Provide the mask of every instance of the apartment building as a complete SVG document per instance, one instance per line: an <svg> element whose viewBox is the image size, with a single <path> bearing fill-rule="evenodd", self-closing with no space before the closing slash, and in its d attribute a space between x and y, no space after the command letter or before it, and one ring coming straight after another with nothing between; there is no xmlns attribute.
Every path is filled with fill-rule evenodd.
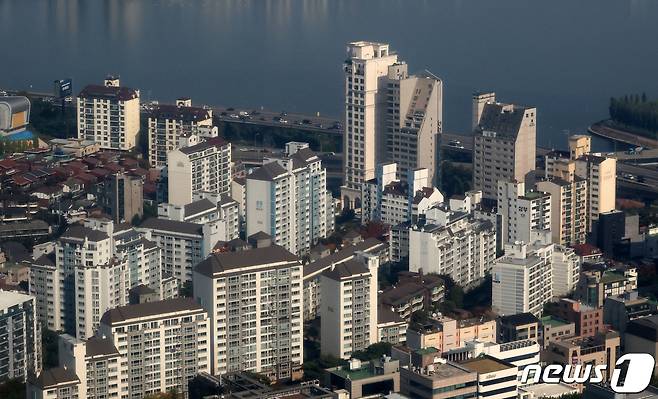
<svg viewBox="0 0 658 399"><path fill-rule="evenodd" d="M62 367L47 369L40 373L38 377L33 376L29 378L26 387L27 397L33 399L77 399L85 396L80 394L79 389L80 380L72 370Z"/></svg>
<svg viewBox="0 0 658 399"><path fill-rule="evenodd" d="M621 295L627 292L637 290L637 282L638 274L636 268L629 268L622 270L617 270L613 269L607 270L590 270L582 272L575 292L575 297L581 301L593 307L601 307L607 297Z"/></svg>
<svg viewBox="0 0 658 399"><path fill-rule="evenodd" d="M364 350L378 339L377 290L377 281L379 262L379 258L375 255L359 253L356 258L333 266L322 273L321 277L322 297L320 306L321 322L321 354L331 355L341 359L349 359L355 352Z"/></svg>
<svg viewBox="0 0 658 399"><path fill-rule="evenodd" d="M413 171L420 168L428 170L429 180L429 185L434 186L437 181L437 164L440 135L442 128L443 82L429 71L424 71L415 75L408 75L408 65L404 63L397 63L388 67L386 109L387 117L386 121L385 150L386 161L398 164L398 180L404 180Z"/></svg>
<svg viewBox="0 0 658 399"><path fill-rule="evenodd" d="M80 92L77 98L77 123L78 139L92 141L99 143L101 148L106 149L126 151L133 149L137 144L136 140L140 129L140 94L138 90L120 86L119 78L109 77L104 80L104 85L88 85Z"/></svg>
<svg viewBox="0 0 658 399"><path fill-rule="evenodd" d="M545 180L537 182L536 186L538 190L548 193L551 199L551 225L552 239L554 243L565 246L571 246L585 243L588 229L587 222L588 215L587 210L588 184L586 180L574 175L573 180L568 180L558 177L550 177Z"/></svg>
<svg viewBox="0 0 658 399"><path fill-rule="evenodd" d="M379 304L377 311L377 342L387 342L393 345L401 344L406 342L406 331L409 323L403 319L391 308L385 305Z"/></svg>
<svg viewBox="0 0 658 399"><path fill-rule="evenodd" d="M362 224L371 221L378 221L392 226L411 221L415 223L423 219L428 209L444 202L444 195L436 188L430 186L430 173L428 169L414 169L409 172L405 181L397 178L399 171L398 165L394 163L377 165L377 177L363 184L361 192L361 214Z"/></svg>
<svg viewBox="0 0 658 399"><path fill-rule="evenodd" d="M195 194L206 192L231 195L231 144L218 137L212 137L191 146L183 146L167 153L168 187L168 202L176 205L183 206L194 201Z"/></svg>
<svg viewBox="0 0 658 399"><path fill-rule="evenodd" d="M163 219L199 224L213 223L218 225L218 241L228 241L238 238L240 230L239 209L239 204L227 195L211 195L206 193L200 196L201 198L189 204L182 206L166 203L160 203L158 206L158 218Z"/></svg>
<svg viewBox="0 0 658 399"><path fill-rule="evenodd" d="M375 168L385 155L385 139L382 133L386 127L386 114L388 95L388 79L389 67L398 63L398 56L389 50L389 44L361 41L349 43L347 47L347 59L343 66L345 78L345 129L343 150L345 178L341 191L344 207L351 208L361 208L360 194L361 184L375 177Z"/></svg>
<svg viewBox="0 0 658 399"><path fill-rule="evenodd" d="M492 223L484 220L474 219L469 213L449 210L444 207L434 207L426 212L426 225L412 225L409 231L409 271L416 272L443 274L450 275L455 282L466 288L473 286L480 282L493 266L496 254L496 234Z"/></svg>
<svg viewBox="0 0 658 399"><path fill-rule="evenodd" d="M588 187L586 204L587 212L588 230L592 230L592 225L598 218L601 213L613 211L616 205L616 159L606 157L599 153L591 153L591 137L586 135L574 135L569 137L569 153L564 153L557 151L553 151L546 156L546 177L557 177L571 182L575 176L588 181Z"/></svg>
<svg viewBox="0 0 658 399"><path fill-rule="evenodd" d="M29 285L29 292L35 299L35 303L36 315L39 323L50 330L54 331L60 328L61 296L55 294L61 290L59 277L56 264L56 255L52 252L40 256L31 262L30 266Z"/></svg>
<svg viewBox="0 0 658 399"><path fill-rule="evenodd" d="M210 368L212 375L244 370L263 374L274 380L296 379L301 377L301 367L303 360L302 279L302 266L299 258L280 246L274 245L238 252L214 253L195 267L193 278L194 296L208 313L210 322Z"/></svg>
<svg viewBox="0 0 658 399"><path fill-rule="evenodd" d="M421 325L417 323L411 324L407 331L407 346L413 350L417 350L429 348L434 348L441 354L462 347L465 342L475 340L486 342L496 342L497 332L496 321L488 318L474 318L457 320L446 316L442 316L430 319L427 323Z"/></svg>
<svg viewBox="0 0 658 399"><path fill-rule="evenodd" d="M216 222L203 224L199 224L159 218L149 218L136 229L143 233L146 238L154 242L161 250L161 267L164 275L175 277L181 284L192 279L192 268L208 256L220 238L220 223Z"/></svg>
<svg viewBox="0 0 658 399"><path fill-rule="evenodd" d="M501 231L496 233L501 237L501 244L504 245L510 243L522 242L529 243L531 239L531 231L551 231L551 204L550 195L546 193L532 190L526 191L524 182L498 180L497 208L497 214L501 216Z"/></svg>
<svg viewBox="0 0 658 399"><path fill-rule="evenodd" d="M505 246L505 255L497 260L492 270L492 308L501 315L509 315L528 312L539 316L543 310L543 306L553 297L552 282L552 258L554 250L554 245L550 243L550 239L544 233L544 237L533 241L529 244L525 243L509 244Z"/></svg>
<svg viewBox="0 0 658 399"><path fill-rule="evenodd" d="M564 297L570 295L576 288L580 279L581 263L580 257L576 253L574 249L560 245L555 245L552 257L552 284L553 296L558 297Z"/></svg>
<svg viewBox="0 0 658 399"><path fill-rule="evenodd" d="M425 275L408 272L407 274L400 273L398 283L387 289L382 291L379 295L379 304L390 308L402 318L407 321L411 320L411 315L415 312L423 310L429 311L436 304L443 301L445 293L444 282L441 278L435 275Z"/></svg>
<svg viewBox="0 0 658 399"><path fill-rule="evenodd" d="M333 203L327 202L326 171L322 166L320 158L308 148L308 143L287 143L285 157L272 159L246 177L246 234L251 235L262 231L272 236L276 244L284 247L294 254L305 254L321 239L326 237L330 232L332 227L328 220L333 217Z"/></svg>
<svg viewBox="0 0 658 399"><path fill-rule="evenodd" d="M25 382L30 374L38 374L41 370L41 329L36 316L35 298L29 295L25 295L17 292L0 290L0 343L2 343L0 351L0 383L11 379L15 379Z"/></svg>
<svg viewBox="0 0 658 399"><path fill-rule="evenodd" d="M625 353L646 353L651 355L655 358L658 357L658 315L653 315L636 319L629 322L627 326L624 338L624 349ZM654 375L658 370L658 364L654 368Z"/></svg>
<svg viewBox="0 0 658 399"><path fill-rule="evenodd" d="M305 321L316 318L319 314L322 295L321 292L321 276L323 272L331 268L331 267L356 258L359 253L363 253L376 255L380 260L380 264L385 264L387 251L386 244L374 238L369 238L353 245L347 245L342 249L327 256L312 262L304 265L304 281L303 285L304 289L303 299Z"/></svg>
<svg viewBox="0 0 658 399"><path fill-rule="evenodd" d="M132 175L124 172L119 172L107 176L100 186L98 197L106 213L117 223L131 222L135 216L142 217L144 200L143 189L144 182L141 177Z"/></svg>
<svg viewBox="0 0 658 399"><path fill-rule="evenodd" d="M536 148L536 108L495 102L495 93L476 93L473 97L473 121L478 121L474 129L473 150L473 189L482 191L484 200L492 202L497 200L498 181L517 181L532 185L534 179Z"/></svg>
<svg viewBox="0 0 658 399"><path fill-rule="evenodd" d="M112 309L102 316L98 334L111 337L124 363L129 365L120 379L128 379L128 397L143 397L147 395L176 389L180 392L187 392L187 382L201 372L210 372L210 324L207 313L193 298L177 298L169 300L124 306Z"/></svg>
<svg viewBox="0 0 658 399"><path fill-rule="evenodd" d="M180 148L180 137L191 134L196 134L204 128L208 129L212 129L213 121L213 114L211 109L207 109L200 107L193 107L191 99L187 98L182 98L177 100L175 105L157 105L150 113L148 120L149 158L150 166L160 168L167 166L167 154L172 151Z"/></svg>

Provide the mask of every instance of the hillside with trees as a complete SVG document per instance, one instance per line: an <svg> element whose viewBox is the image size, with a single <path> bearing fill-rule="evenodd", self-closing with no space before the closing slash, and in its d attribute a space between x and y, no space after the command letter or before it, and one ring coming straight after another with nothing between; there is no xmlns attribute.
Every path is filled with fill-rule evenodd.
<svg viewBox="0 0 658 399"><path fill-rule="evenodd" d="M658 138L658 101L652 101L647 98L646 94L640 94L626 95L622 97L612 98L610 100L609 112L611 120L617 124L627 127L634 128L633 132L652 138Z"/></svg>

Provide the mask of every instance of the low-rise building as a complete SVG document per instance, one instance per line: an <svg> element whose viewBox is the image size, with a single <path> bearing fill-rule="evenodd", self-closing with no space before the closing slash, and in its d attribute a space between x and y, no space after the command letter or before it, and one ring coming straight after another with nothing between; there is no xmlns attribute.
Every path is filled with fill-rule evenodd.
<svg viewBox="0 0 658 399"><path fill-rule="evenodd" d="M413 356L414 362L400 369L401 393L411 398L428 399L446 399L475 398L477 394L477 372L455 363L448 362L436 353L430 353L426 356L418 355Z"/></svg>
<svg viewBox="0 0 658 399"><path fill-rule="evenodd" d="M575 335L585 337L593 336L599 332L604 331L603 316L603 309L599 307L593 307L578 301L566 298L562 298L557 303L558 306L553 310L554 315L558 318L575 323Z"/></svg>
<svg viewBox="0 0 658 399"><path fill-rule="evenodd" d="M498 342L513 342L523 340L532 340L539 341L540 331L540 320L532 313L525 312L511 315L505 315L498 318L497 320Z"/></svg>
<svg viewBox="0 0 658 399"><path fill-rule="evenodd" d="M408 325L407 321L401 318L392 308L380 304L377 313L377 329L378 333L377 338L377 342L387 342L393 345L400 344L406 342L406 332Z"/></svg>
<svg viewBox="0 0 658 399"><path fill-rule="evenodd" d="M651 316L643 317L629 322L626 328L624 340L624 345L625 353L646 353L651 355L655 358L658 358L658 315L653 315ZM658 371L658 363L655 367L654 374Z"/></svg>
<svg viewBox="0 0 658 399"><path fill-rule="evenodd" d="M451 350L443 354L443 357L454 362L461 362L487 355L503 361L508 362L518 367L520 373L526 366L534 364L539 364L541 347L535 340L524 340L498 344L500 343L485 342L474 340L465 342L463 347Z"/></svg>
<svg viewBox="0 0 658 399"><path fill-rule="evenodd" d="M485 355L474 359L470 359L461 363L462 367L477 373L477 388L478 398L498 399L511 398L516 398L518 391L518 368L513 364L500 360L488 355Z"/></svg>
<svg viewBox="0 0 658 399"><path fill-rule="evenodd" d="M620 333L623 346L625 339L625 334L627 326L630 321L644 317L653 315L658 313L658 308L655 301L652 301L647 298L639 297L637 291L632 291L616 296L611 296L605 299L603 309L603 322Z"/></svg>
<svg viewBox="0 0 658 399"><path fill-rule="evenodd" d="M414 312L423 310L428 311L436 304L443 301L445 292L443 280L435 275L428 275L416 274L415 277L408 276L400 281L395 285L387 289L380 293L378 299L380 304L389 307L395 311L400 317L408 322Z"/></svg>
<svg viewBox="0 0 658 399"><path fill-rule="evenodd" d="M575 296L583 302L591 306L598 307L602 307L606 297L620 295L628 291L632 291L637 289L637 270L634 268L628 268L624 270L590 270L582 273L576 289Z"/></svg>
<svg viewBox="0 0 658 399"><path fill-rule="evenodd" d="M575 323L560 319L554 316L548 315L541 318L540 343L544 349L552 342L577 335L576 334Z"/></svg>
<svg viewBox="0 0 658 399"><path fill-rule="evenodd" d="M398 360L394 360L386 356L385 357L367 362L362 362L357 359L350 359L347 366L337 367L326 370L328 379L326 386L331 387L334 391L343 389L349 392L349 397L355 399L365 397L371 397L400 391L400 369Z"/></svg>
<svg viewBox="0 0 658 399"><path fill-rule="evenodd" d="M421 349L431 347L436 348L440 354L463 346L464 342L474 340L486 342L496 342L496 321L490 319L478 318L458 320L447 317L442 317L437 319L433 318L424 324L412 323L407 330L407 345L412 349Z"/></svg>
<svg viewBox="0 0 658 399"><path fill-rule="evenodd" d="M605 365L606 369L604 375L606 381L611 378L620 349L620 337L617 332L612 331L608 332L600 332L592 336L586 337L575 337L554 341L549 343L547 350L544 351L542 360L549 364L553 363L562 365L579 364L591 364L592 366Z"/></svg>

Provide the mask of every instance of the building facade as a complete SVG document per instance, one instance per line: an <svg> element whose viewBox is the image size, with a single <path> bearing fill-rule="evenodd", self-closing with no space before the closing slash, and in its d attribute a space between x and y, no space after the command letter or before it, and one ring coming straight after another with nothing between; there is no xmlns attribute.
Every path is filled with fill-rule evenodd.
<svg viewBox="0 0 658 399"><path fill-rule="evenodd" d="M80 92L77 98L77 123L78 139L98 142L101 148L126 151L133 149L136 145L137 136L140 129L140 106L139 91L125 87L121 87L119 79L109 77L104 81L104 85L88 85Z"/></svg>
<svg viewBox="0 0 658 399"><path fill-rule="evenodd" d="M21 294L16 292L0 290L0 341L1 345L0 354L0 383L11 379L15 379L25 382L30 374L38 374L41 370L41 328L37 319L35 301L33 296Z"/></svg>
<svg viewBox="0 0 658 399"><path fill-rule="evenodd" d="M507 182L499 179L498 184L497 207L497 212L501 217L502 222L501 231L496 233L501 237L502 245L510 243L521 242L529 243L531 239L531 231L551 231L551 209L550 196L546 193L535 191L525 191L525 182Z"/></svg>

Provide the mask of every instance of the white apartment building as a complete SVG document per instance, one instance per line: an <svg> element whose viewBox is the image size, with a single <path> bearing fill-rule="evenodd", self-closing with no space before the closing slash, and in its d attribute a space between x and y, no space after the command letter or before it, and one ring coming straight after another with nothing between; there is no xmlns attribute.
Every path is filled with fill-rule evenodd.
<svg viewBox="0 0 658 399"><path fill-rule="evenodd" d="M539 364L540 360L541 347L536 340L521 340L504 343L499 343L477 340L465 341L462 347L446 351L442 356L448 360L454 362L458 362L479 357L483 355L488 355L502 361L508 362L518 367L519 376L527 365Z"/></svg>
<svg viewBox="0 0 658 399"><path fill-rule="evenodd" d="M536 186L538 190L550 194L551 202L551 230L553 242L564 246L570 246L585 243L588 229L588 225L587 221L588 215L587 211L588 185L588 181L575 175L571 181L556 177L552 177L546 180L537 182Z"/></svg>
<svg viewBox="0 0 658 399"><path fill-rule="evenodd" d="M104 85L88 85L80 92L77 98L77 121L78 139L83 140L93 141L99 144L101 148L126 151L134 149L140 128L140 91L120 86L119 79L109 77L104 81Z"/></svg>
<svg viewBox="0 0 658 399"><path fill-rule="evenodd" d="M86 340L80 340L67 334L61 335L59 345L59 367L45 371L28 386L29 397L66 399L85 398L93 399L114 398L138 398L176 390L186 396L188 381L199 373L209 371L208 317L203 308L191 298L177 298L168 300L118 307L104 313L98 333Z"/></svg>
<svg viewBox="0 0 658 399"><path fill-rule="evenodd" d="M424 218L425 213L432 207L442 203L444 199L443 195L436 187L430 187L430 175L428 169L415 169L409 172L407 179L403 181L397 180L398 170L398 164L381 164L377 166L377 177L363 184L361 191L361 214L362 224L371 221L377 221L394 226L406 222L411 222L415 223Z"/></svg>
<svg viewBox="0 0 658 399"><path fill-rule="evenodd" d="M177 205L183 206L194 201L195 194L203 192L231 195L231 144L218 137L213 137L194 145L186 146L172 151L167 154L168 192L168 202Z"/></svg>
<svg viewBox="0 0 658 399"><path fill-rule="evenodd" d="M552 260L555 245L551 243L548 234L537 234L530 243L524 243L506 244L505 249L505 255L496 261L492 271L492 307L498 314L507 316L527 312L539 316L543 310L543 306L553 297L552 283L553 279Z"/></svg>
<svg viewBox="0 0 658 399"><path fill-rule="evenodd" d="M249 371L263 374L274 380L296 379L301 377L303 357L302 280L302 266L299 258L280 246L274 245L238 252L214 253L195 267L193 280L194 296L208 313L210 322L210 371L214 375L237 371Z"/></svg>
<svg viewBox="0 0 658 399"><path fill-rule="evenodd" d="M491 269L494 263L496 255L496 233L491 222L472 218L469 213L454 211L441 207L436 207L428 210L426 225L412 225L409 231L409 270L415 272L446 274L450 275L455 282L467 288L478 283Z"/></svg>
<svg viewBox="0 0 658 399"><path fill-rule="evenodd" d="M323 272L321 276L322 297L320 306L321 310L321 351L323 355L331 355L341 359L350 359L352 354L357 351L364 350L378 339L377 285L379 258L375 255L360 253L355 258L331 267Z"/></svg>
<svg viewBox="0 0 658 399"><path fill-rule="evenodd" d="M575 290L578 284L580 278L581 262L580 258L575 252L573 248L567 247L560 245L555 245L552 260L552 289L554 297L563 297L567 296Z"/></svg>
<svg viewBox="0 0 658 399"><path fill-rule="evenodd" d="M473 189L482 191L484 200L495 201L497 198L498 180L524 182L531 185L534 178L536 147L536 108L520 106L512 104L504 104L495 102L495 93L476 93L473 97L474 122L478 120L474 130L473 155Z"/></svg>
<svg viewBox="0 0 658 399"><path fill-rule="evenodd" d="M128 366L120 379L127 381L127 391L122 391L132 398L168 391L175 389L183 393L187 392L188 381L201 372L210 373L210 335L208 314L193 298L176 298L168 300L124 306L109 310L102 317L98 335L111 337L121 357L121 361Z"/></svg>
<svg viewBox="0 0 658 399"><path fill-rule="evenodd" d="M149 218L136 229L144 234L147 239L155 242L161 251L161 264L163 276L174 276L181 284L192 280L192 268L208 256L221 237L221 228L222 224L217 221L200 224L160 218Z"/></svg>
<svg viewBox="0 0 658 399"><path fill-rule="evenodd" d="M427 169L429 174L429 186L436 184L437 163L440 134L442 130L442 102L443 82L437 77L428 71L424 71L416 75L408 75L408 65L404 63L397 63L388 67L387 100L387 113L385 143L387 161L397 163L398 167L398 180L406 179L413 170L420 168Z"/></svg>
<svg viewBox="0 0 658 399"><path fill-rule="evenodd" d="M320 314L321 295L321 276L323 272L338 264L354 259L358 253L364 253L377 255L380 259L380 263L386 263L381 260L381 254L387 251L386 246L384 243L374 238L369 238L354 245L349 245L338 251L319 259L304 266L304 282L303 307L304 321L315 319Z"/></svg>
<svg viewBox="0 0 658 399"><path fill-rule="evenodd" d="M49 254L40 256L35 260L31 262L30 267L29 294L35 297L36 314L40 324L53 332L60 328L61 297L58 293L60 292L60 281L54 253Z"/></svg>
<svg viewBox="0 0 658 399"><path fill-rule="evenodd" d="M199 224L214 223L218 224L219 230L218 241L229 241L233 239L238 238L240 230L239 211L239 204L228 196L203 193L203 198L196 200L189 204L182 206L166 203L162 203L158 205L158 218Z"/></svg>
<svg viewBox="0 0 658 399"><path fill-rule="evenodd" d="M41 329L36 314L35 297L11 291L0 291L0 381L5 381L9 379L15 379L25 382L31 372L37 374L41 371Z"/></svg>
<svg viewBox="0 0 658 399"><path fill-rule="evenodd" d="M213 121L212 109L205 109L201 107L193 107L190 99L178 99L175 105L157 105L150 114L148 120L149 158L150 166L160 168L167 166L167 154L176 149L180 148L180 137L189 134L195 134L203 127L212 129Z"/></svg>
<svg viewBox="0 0 658 399"><path fill-rule="evenodd" d="M497 212L501 217L501 230L497 232L501 238L502 245L518 242L530 242L531 234L532 231L551 231L551 203L549 194L537 191L525 191L525 182L513 182L498 180Z"/></svg>
<svg viewBox="0 0 658 399"><path fill-rule="evenodd" d="M345 111L344 156L345 185L340 188L344 206L350 208L360 208L360 194L361 184L375 177L375 168L385 155L385 139L383 134L386 124L387 95L389 66L399 63L397 55L391 52L388 44L362 41L348 43L347 49L348 57L344 65L345 81Z"/></svg>
<svg viewBox="0 0 658 399"><path fill-rule="evenodd" d="M273 237L275 243L296 254L306 254L313 245L330 233L327 220L333 216L333 202L329 203L326 186L326 170L322 167L320 158L311 151L306 143L288 143L286 154L283 158L272 159L246 177L246 235L250 236L262 231Z"/></svg>

